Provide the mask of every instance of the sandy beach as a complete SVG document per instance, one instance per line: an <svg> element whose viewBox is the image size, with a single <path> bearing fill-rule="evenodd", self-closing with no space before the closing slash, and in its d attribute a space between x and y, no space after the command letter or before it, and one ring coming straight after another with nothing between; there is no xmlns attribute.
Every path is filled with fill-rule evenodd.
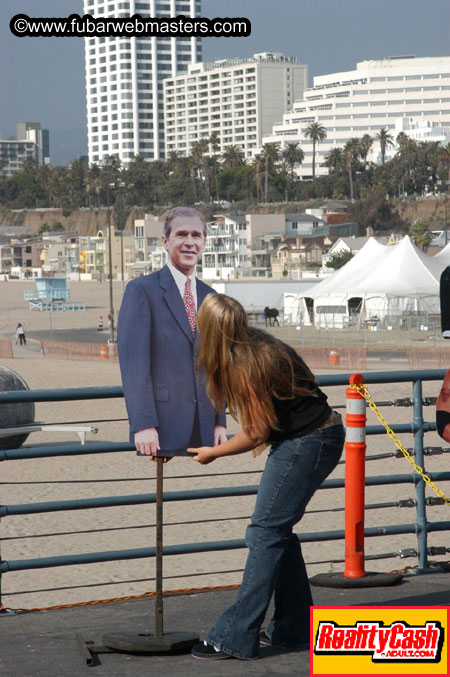
<svg viewBox="0 0 450 677"><path fill-rule="evenodd" d="M17 322L22 322L29 337L26 347L14 345L14 359L0 359L0 364L16 371L32 389L120 385L118 362L100 361L72 361L44 358L34 333L51 330L84 328L95 333L99 315L107 316L109 305L107 284L76 282L71 285L73 300L86 300L87 312L49 314L30 310L23 298L24 289L34 289L34 282L0 282L0 338L13 338ZM5 561L57 555L155 546L155 506L147 505L4 517L0 525L1 555ZM63 458L11 461L2 464L0 502L5 505L87 497L152 493L155 489L155 464L136 456L133 452ZM154 590L154 561L150 559L135 560L7 573L2 578L3 605L13 608L41 607L140 594ZM242 538L254 503L254 496L167 503L164 508L164 544L186 543ZM257 484L266 456L266 452L256 459L249 454L222 460L203 467L189 459L177 458L165 466L165 491ZM246 553L243 549L225 552L166 557L164 563L164 588L170 590L239 583ZM97 424L98 435L87 435L90 441L123 441L129 438L123 399L82 402L37 403L35 420L48 423L108 420ZM344 529L344 512L331 510L344 507L344 490L321 490L316 493L298 530L303 532ZM310 575L321 572L343 570L343 564L329 562L344 558L344 541L305 544L304 553ZM366 511L366 527L414 522L414 509L389 507ZM413 484L366 488L366 504L377 504L415 497ZM418 546L414 535L366 539L366 554L388 553ZM407 460L393 458L367 462L367 475L399 474L411 472ZM371 386L374 399L385 400L413 395L411 384ZM25 445L49 444L79 441L75 433L38 432L30 436ZM372 561L366 568L372 571L388 571L416 564L417 560L396 558ZM393 443L385 436L370 436L368 440L368 455L395 451ZM409 422L412 417L412 408L384 408L383 412L389 423ZM427 457L427 471L446 470L448 465L445 454ZM344 404L345 387L325 388L332 405ZM429 507L428 520L433 521L448 520L448 506ZM408 368L405 363L377 361L369 369L395 370ZM429 535L429 545L443 546L449 542L445 531ZM436 382L424 383L424 396L438 395L440 385ZM436 433L427 433L426 446L443 446ZM114 284L115 305L119 305L122 287L120 282ZM401 435L402 442L407 448L413 446L413 435ZM435 410L431 407L424 410L426 420L434 420ZM345 465L340 465L332 477L343 477ZM450 482L439 484L442 490L450 496ZM368 412L369 424L376 424L374 414ZM230 421L229 431L237 431L237 425Z"/></svg>

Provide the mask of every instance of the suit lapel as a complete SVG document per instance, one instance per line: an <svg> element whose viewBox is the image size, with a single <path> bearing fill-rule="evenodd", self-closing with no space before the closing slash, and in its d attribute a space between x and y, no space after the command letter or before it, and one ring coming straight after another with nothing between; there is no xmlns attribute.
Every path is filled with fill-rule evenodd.
<svg viewBox="0 0 450 677"><path fill-rule="evenodd" d="M171 273L168 267L164 266L161 270L160 275L160 284L164 291L164 298L170 311L182 330L190 341L193 342L194 338L191 331L186 311L179 290Z"/></svg>
<svg viewBox="0 0 450 677"><path fill-rule="evenodd" d="M200 306L207 294L210 293L211 289L205 284L202 284L197 278L196 282L197 286L197 309L201 307Z"/></svg>

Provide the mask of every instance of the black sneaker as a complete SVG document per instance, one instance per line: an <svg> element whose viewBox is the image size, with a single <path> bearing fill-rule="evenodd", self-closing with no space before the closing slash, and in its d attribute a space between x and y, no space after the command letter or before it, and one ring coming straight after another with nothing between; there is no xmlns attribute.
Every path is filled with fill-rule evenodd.
<svg viewBox="0 0 450 677"><path fill-rule="evenodd" d="M273 640L266 634L265 630L261 630L259 635L260 645L263 646L276 646L280 647L285 645L278 644L271 641ZM304 643L290 646L286 645L285 648L290 648L300 650L298 651L308 650L310 647L309 641Z"/></svg>
<svg viewBox="0 0 450 677"><path fill-rule="evenodd" d="M203 659L208 659L217 660L233 658L233 656L222 651L216 649L212 646L201 642L193 646L191 650L191 654L194 658Z"/></svg>
<svg viewBox="0 0 450 677"><path fill-rule="evenodd" d="M262 646L270 646L272 645L272 641L270 637L269 637L263 629L262 631L261 629L259 638L261 647Z"/></svg>

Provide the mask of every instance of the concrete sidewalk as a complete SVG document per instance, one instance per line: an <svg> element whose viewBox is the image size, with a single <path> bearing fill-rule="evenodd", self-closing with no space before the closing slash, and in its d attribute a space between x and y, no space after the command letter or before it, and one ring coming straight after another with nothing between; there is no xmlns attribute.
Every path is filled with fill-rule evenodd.
<svg viewBox="0 0 450 677"><path fill-rule="evenodd" d="M162 655L130 655L119 653L100 654L95 656L94 665L88 666L77 645L75 633L80 632L88 643L101 644L103 634L110 632L152 632L154 628L154 599L150 599L95 605L61 610L12 615L0 613L0 674L5 677L76 677L87 674L111 677L167 676L200 677L204 675L220 676L225 675L290 675L300 677L309 675L309 652L283 651L264 646L259 660L251 661L230 660L214 661L198 660L185 653ZM437 573L420 576L408 575L398 586L355 590L313 588L314 601L317 606L357 606L361 605L414 606L450 606L450 573ZM165 598L164 602L165 632L185 631L198 633L200 637L212 626L219 615L236 597L234 590L209 592Z"/></svg>

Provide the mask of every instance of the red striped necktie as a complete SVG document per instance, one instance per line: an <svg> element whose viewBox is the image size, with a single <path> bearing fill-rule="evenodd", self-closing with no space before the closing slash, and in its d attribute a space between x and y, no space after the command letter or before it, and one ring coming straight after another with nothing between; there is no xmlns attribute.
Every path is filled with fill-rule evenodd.
<svg viewBox="0 0 450 677"><path fill-rule="evenodd" d="M190 327L193 335L195 334L196 326L196 309L192 293L191 286L191 281L189 277L186 280L184 292L184 306L187 314Z"/></svg>

